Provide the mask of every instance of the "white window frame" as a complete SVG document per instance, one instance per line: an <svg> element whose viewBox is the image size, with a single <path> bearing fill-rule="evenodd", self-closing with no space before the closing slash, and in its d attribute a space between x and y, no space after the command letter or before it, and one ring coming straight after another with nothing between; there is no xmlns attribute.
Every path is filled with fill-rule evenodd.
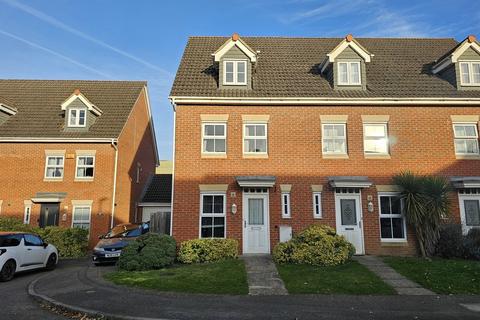
<svg viewBox="0 0 480 320"><path fill-rule="evenodd" d="M248 74L247 67L248 67L247 60L236 60L230 59L228 60L224 60L223 63L223 85L243 85L241 86L247 85L247 78ZM226 64L228 63L233 63L233 82L227 82L226 73L227 73L226 68ZM242 63L245 65L245 81L243 82L238 81L238 64L239 64Z"/></svg>
<svg viewBox="0 0 480 320"><path fill-rule="evenodd" d="M360 61L338 61L337 64L337 70L338 74L337 77L338 81L338 85L343 86L358 86L362 85L361 63ZM341 79L340 74L340 65L342 64L346 64L347 66L347 82L343 82ZM359 81L357 82L353 82L352 72L351 71L352 67L350 67L354 64L358 65L359 75Z"/></svg>
<svg viewBox="0 0 480 320"><path fill-rule="evenodd" d="M222 238L226 238L227 230L227 219L226 208L227 210L226 204L227 200L226 193L220 192L202 192L200 194L199 227L199 239L210 239L221 238L219 237L213 237L213 229L212 232L212 237L208 238L203 238L202 235L202 217L210 217L213 219L213 223L215 217L223 217L224 219L224 234ZM203 206L204 196L222 196L223 198L223 214L207 213L203 213Z"/></svg>
<svg viewBox="0 0 480 320"><path fill-rule="evenodd" d="M455 154L458 155L473 155L475 156L480 154L478 131L478 126L476 122L454 122L452 126L454 139L454 144ZM477 153L463 153L457 152L456 144L455 142L458 140L472 140L476 142L477 148ZM456 134L455 127L457 126L474 126L475 130L475 136L465 136L457 137Z"/></svg>
<svg viewBox="0 0 480 320"><path fill-rule="evenodd" d="M264 155L268 154L268 123L250 122L245 122L243 125L243 141L242 146L243 154L248 155ZM263 139L266 141L265 144L265 152L249 152L245 151L245 140L248 140L246 139L253 140L257 140ZM247 132L246 127L248 126L264 126L265 130L265 135L263 136L247 136Z"/></svg>
<svg viewBox="0 0 480 320"><path fill-rule="evenodd" d="M71 227L73 228L75 223L80 224L84 224L88 223L89 225L88 231L90 232L91 228L91 221L92 209L91 205L74 205L73 207L72 214L72 218ZM75 221L75 210L78 208L83 208L81 209L88 208L89 212L89 219L87 220L81 220Z"/></svg>
<svg viewBox="0 0 480 320"><path fill-rule="evenodd" d="M45 163L45 167L44 178L50 180L62 180L64 176L65 164L65 156L63 155L54 155L56 154L48 155L47 153ZM49 166L48 163L49 158L62 158L62 163L63 163L61 167L62 168L62 175L59 177L53 177L47 176L48 168L60 168L60 166L54 165L56 166Z"/></svg>
<svg viewBox="0 0 480 320"><path fill-rule="evenodd" d="M480 86L480 82L474 82L473 67L474 64L479 64L480 66L480 61L459 61L459 70L460 82L462 86ZM468 65L468 72L469 82L467 83L464 82L463 79L462 65Z"/></svg>
<svg viewBox="0 0 480 320"><path fill-rule="evenodd" d="M321 198L322 192L313 192L312 195L313 215L314 218L316 219L320 219L323 217L322 214L322 200ZM317 202L318 199L318 204Z"/></svg>
<svg viewBox="0 0 480 320"><path fill-rule="evenodd" d="M282 218L291 218L291 207L290 196L290 192L281 192L281 196L282 214Z"/></svg>
<svg viewBox="0 0 480 320"><path fill-rule="evenodd" d="M347 155L348 153L348 146L347 131L347 127L346 123L322 123L322 154L327 155ZM344 136L343 138L335 137L328 137L328 139L334 139L338 140L343 139L345 140L344 147L345 145L345 150L339 152L331 151L324 151L325 141L327 138L325 134L325 126L332 126L330 125L337 126L343 126L344 130Z"/></svg>
<svg viewBox="0 0 480 320"><path fill-rule="evenodd" d="M461 219L462 230L464 234L467 234L470 229L475 228L480 228L480 226L467 226L466 223L466 217L465 213L464 200L475 200L480 202L480 195L478 194L458 194L459 200L460 217Z"/></svg>
<svg viewBox="0 0 480 320"><path fill-rule="evenodd" d="M75 178L81 180L90 180L94 179L95 173L95 155L85 155L81 154L83 155L78 155L77 154L76 159ZM90 176L78 176L78 169L81 168L93 168L93 176L89 177ZM89 157L93 158L93 164L91 165L80 165L79 162L79 158L83 158L84 157Z"/></svg>
<svg viewBox="0 0 480 320"><path fill-rule="evenodd" d="M201 133L201 152L202 154L211 155L225 155L227 152L227 123L225 122L203 122L201 128L202 132ZM219 140L224 140L225 142L225 151L223 152L218 152L214 151L212 152L206 151L204 147L204 143L206 139ZM224 128L224 135L222 136L217 136L215 135L211 136L205 135L205 126L208 126L206 125L211 125L215 126L222 125Z"/></svg>
<svg viewBox="0 0 480 320"><path fill-rule="evenodd" d="M378 192L378 205L379 227L379 234L381 242L407 242L407 233L406 218L404 212L404 204L402 200L400 203L402 214L381 214L381 197L392 197L399 196L399 193L395 192ZM382 238L382 232L381 219L383 218L402 218L403 225L404 237L402 238ZM393 235L393 229L392 231L392 237Z"/></svg>
<svg viewBox="0 0 480 320"><path fill-rule="evenodd" d="M31 202L30 204L25 204L24 211L24 216L23 223L26 224L30 224L31 214L32 206Z"/></svg>
<svg viewBox="0 0 480 320"><path fill-rule="evenodd" d="M366 122L364 123L363 124L363 132L364 154L367 155L389 155L389 140L388 129L388 125L387 123L375 122ZM366 143L364 143L368 140L380 140L382 139L386 140L385 141L385 152L381 152L367 151L366 148ZM381 138L377 137L369 136L366 135L366 127L369 126L383 126L384 128L385 136Z"/></svg>
<svg viewBox="0 0 480 320"><path fill-rule="evenodd" d="M85 108L69 108L68 111L68 120L67 118L68 127L77 127L81 128L86 127L87 119L87 109ZM71 115L72 111L76 111L76 120L74 124L71 123ZM80 124L80 112L83 111L84 113L84 123L82 124Z"/></svg>

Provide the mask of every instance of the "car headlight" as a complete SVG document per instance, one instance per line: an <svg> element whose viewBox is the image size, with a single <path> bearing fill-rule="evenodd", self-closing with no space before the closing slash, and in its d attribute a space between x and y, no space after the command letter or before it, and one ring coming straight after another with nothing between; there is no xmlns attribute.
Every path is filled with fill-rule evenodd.
<svg viewBox="0 0 480 320"><path fill-rule="evenodd" d="M105 251L104 248L99 247L95 247L94 250L95 251Z"/></svg>

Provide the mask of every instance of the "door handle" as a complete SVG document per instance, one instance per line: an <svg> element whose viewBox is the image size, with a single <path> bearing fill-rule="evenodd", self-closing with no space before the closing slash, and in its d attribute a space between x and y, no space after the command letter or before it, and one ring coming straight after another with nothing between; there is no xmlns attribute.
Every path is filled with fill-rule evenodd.
<svg viewBox="0 0 480 320"><path fill-rule="evenodd" d="M33 249L29 248L26 250L30 251Z"/></svg>
<svg viewBox="0 0 480 320"><path fill-rule="evenodd" d="M244 221L244 227L246 228L247 227L247 223L245 219Z"/></svg>

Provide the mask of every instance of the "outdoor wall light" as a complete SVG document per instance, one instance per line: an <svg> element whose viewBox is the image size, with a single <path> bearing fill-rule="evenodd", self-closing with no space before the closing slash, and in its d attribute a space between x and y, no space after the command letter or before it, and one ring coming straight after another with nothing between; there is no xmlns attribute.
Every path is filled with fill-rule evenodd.
<svg viewBox="0 0 480 320"><path fill-rule="evenodd" d="M237 206L234 202L231 207L231 212L232 214L236 214L237 212Z"/></svg>
<svg viewBox="0 0 480 320"><path fill-rule="evenodd" d="M373 202L369 201L367 205L368 209L368 212L372 213L374 211L374 207Z"/></svg>

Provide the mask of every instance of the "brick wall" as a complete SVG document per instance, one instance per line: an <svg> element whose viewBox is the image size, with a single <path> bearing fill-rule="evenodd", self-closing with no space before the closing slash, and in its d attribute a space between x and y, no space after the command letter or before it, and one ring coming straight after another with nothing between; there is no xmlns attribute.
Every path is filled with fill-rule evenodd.
<svg viewBox="0 0 480 320"><path fill-rule="evenodd" d="M415 249L414 237L409 229L407 246L390 246L380 243L378 207L378 199L375 185L380 185L391 184L391 177L403 170L411 170L418 173L454 176L480 176L479 160L460 160L455 158L452 126L450 115L467 115L478 114L478 107L423 107L409 106L382 107L298 106L294 107L284 106L267 107L259 106L177 106L176 125L173 234L179 241L199 237L199 184L229 184L227 195L227 236L242 241L242 211L241 190L234 181L236 175L274 175L277 179L275 187L270 190L270 231L272 249L278 241L278 225L291 225L295 233L312 223L324 223L335 227L335 213L334 194L327 184L327 177L343 175L368 176L374 185L362 191L365 243L366 252L373 254L412 254ZM320 115L349 115L347 125L349 159L323 159L321 149L321 128ZM388 126L391 145L390 150L391 159L365 159L363 152L363 127L361 115L390 115ZM227 159L211 159L201 158L201 114L228 114L227 141ZM243 159L242 154L242 115L270 114L268 129L268 159ZM281 219L279 184L291 184L291 219ZM322 202L323 220L313 220L311 185L323 185ZM457 195L452 195L452 210L455 220L459 221L458 200ZM373 198L374 212L367 212L367 198L370 194ZM233 202L238 206L238 214L232 215L229 209ZM229 193L233 191L237 192L234 199Z"/></svg>

